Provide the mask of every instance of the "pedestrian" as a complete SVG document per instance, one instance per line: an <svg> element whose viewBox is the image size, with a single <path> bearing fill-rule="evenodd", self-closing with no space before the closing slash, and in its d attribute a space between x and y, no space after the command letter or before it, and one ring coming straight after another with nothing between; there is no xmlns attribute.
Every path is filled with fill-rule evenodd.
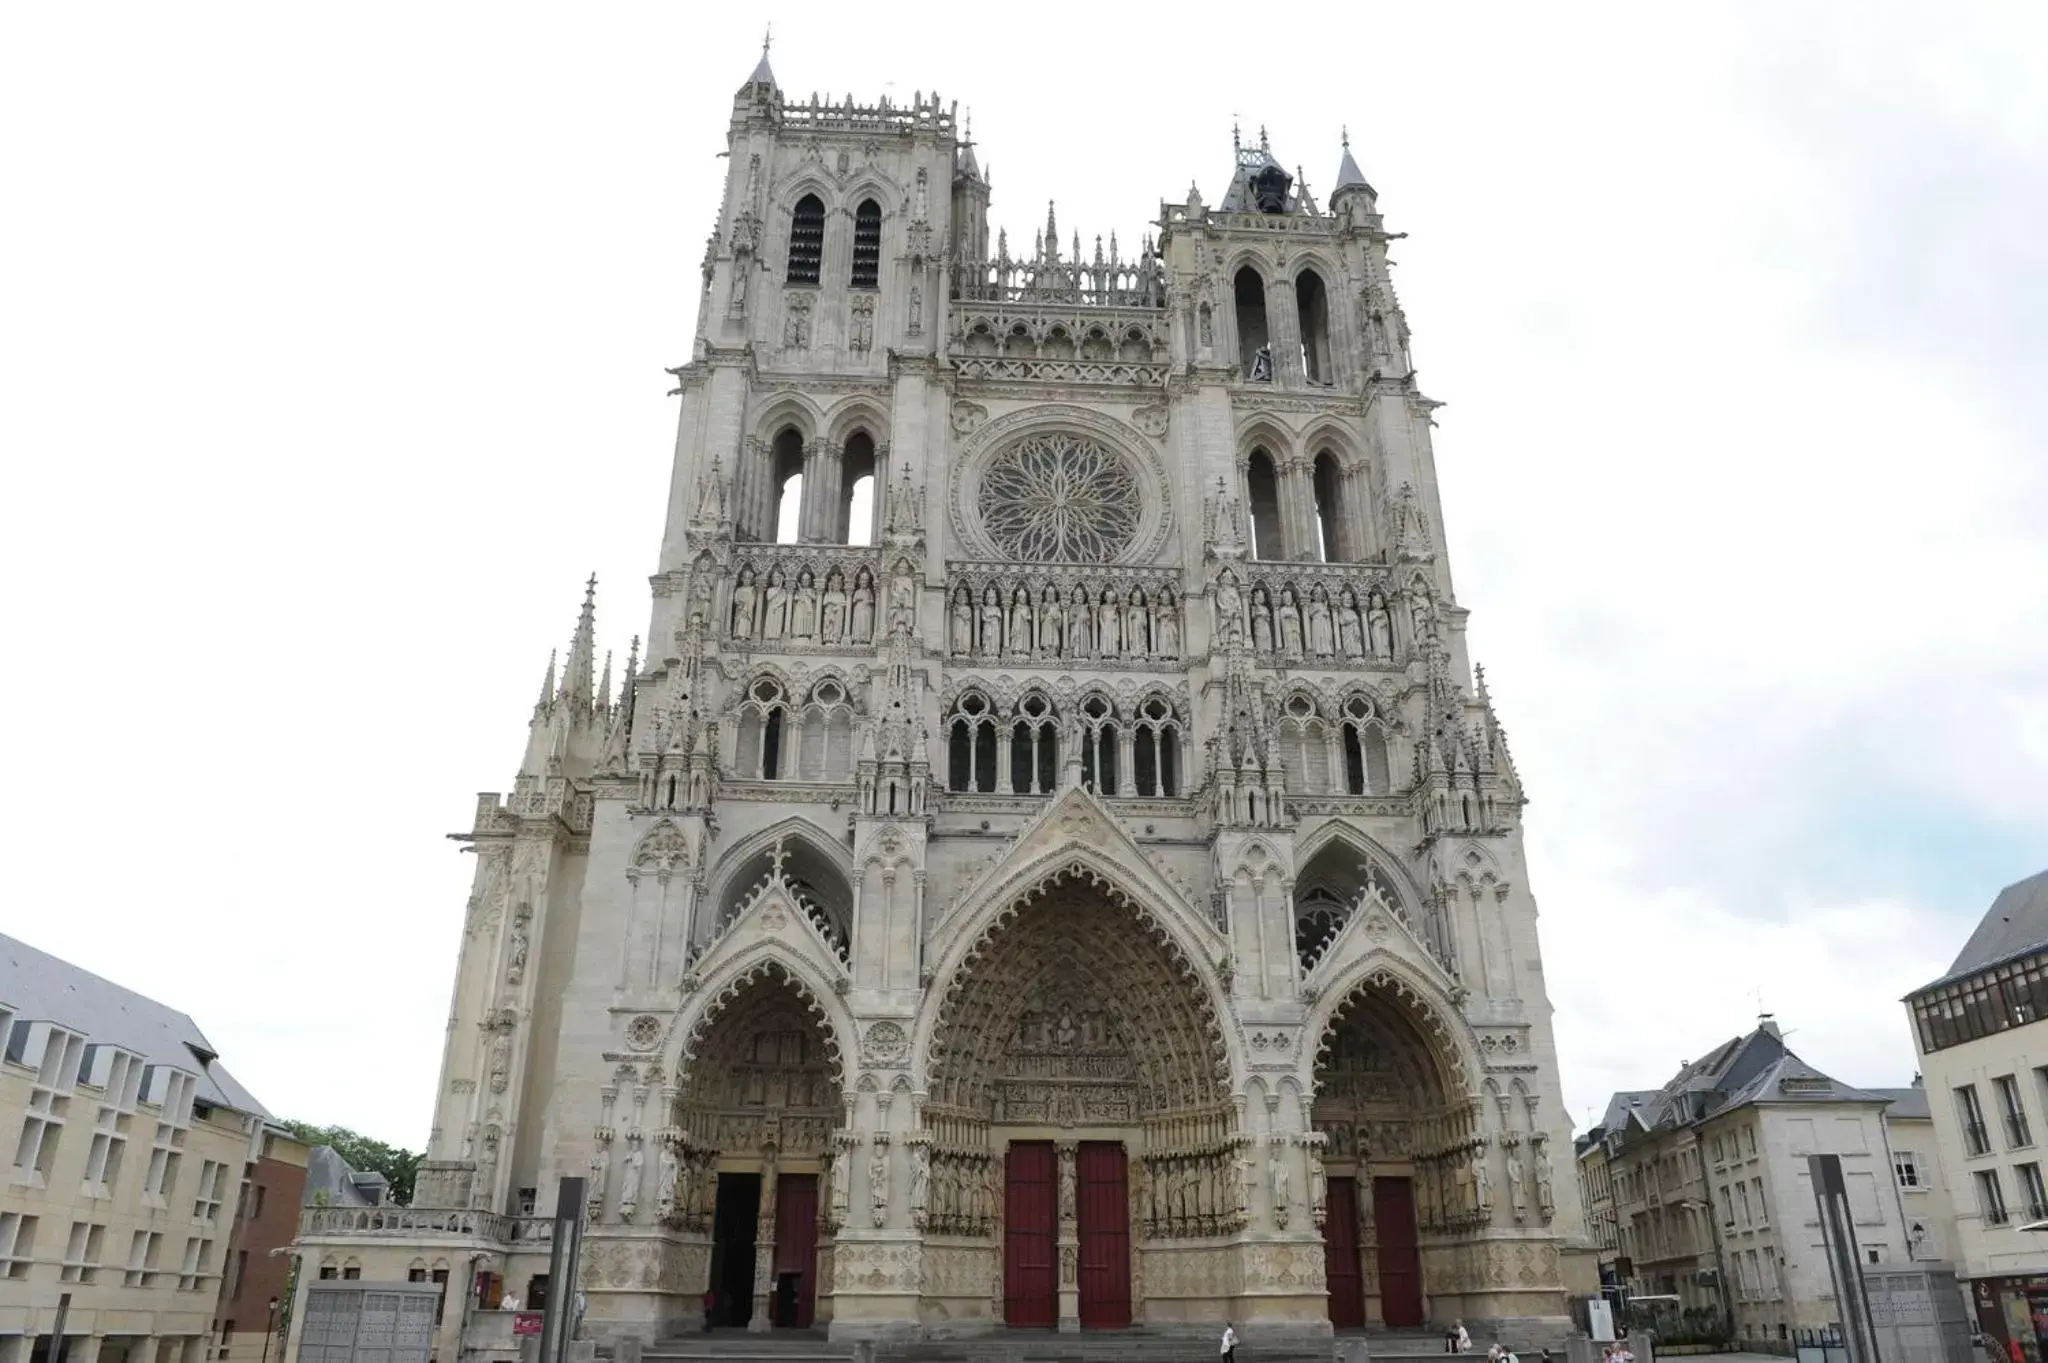
<svg viewBox="0 0 2048 1363"><path fill-rule="evenodd" d="M1466 1353L1472 1350L1472 1341L1464 1323L1461 1319L1456 1321L1453 1336L1454 1350L1459 1353Z"/></svg>
<svg viewBox="0 0 2048 1363"><path fill-rule="evenodd" d="M1231 1323L1227 1319L1221 1337L1220 1355L1223 1363L1235 1363L1234 1355L1237 1342L1237 1337Z"/></svg>

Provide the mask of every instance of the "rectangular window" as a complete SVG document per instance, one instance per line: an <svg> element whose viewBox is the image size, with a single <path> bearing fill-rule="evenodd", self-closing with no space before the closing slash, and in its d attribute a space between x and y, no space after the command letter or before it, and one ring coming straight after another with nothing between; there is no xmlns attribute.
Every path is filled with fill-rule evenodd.
<svg viewBox="0 0 2048 1363"><path fill-rule="evenodd" d="M2044 1185L2040 1164L2029 1161L2015 1166L2028 1211L2028 1221L2039 1221L2048 1218L2048 1185Z"/></svg>
<svg viewBox="0 0 2048 1363"><path fill-rule="evenodd" d="M51 1089L32 1089L17 1146L14 1163L16 1182L38 1187L47 1187L49 1175L54 1165L70 1099Z"/></svg>
<svg viewBox="0 0 2048 1363"><path fill-rule="evenodd" d="M210 1224L216 1223L218 1217L222 1187L226 1171L225 1165L216 1161L208 1160L203 1162L193 1209L194 1220Z"/></svg>
<svg viewBox="0 0 2048 1363"><path fill-rule="evenodd" d="M350 1265L343 1268L342 1277L345 1280L360 1280L360 1266Z"/></svg>
<svg viewBox="0 0 2048 1363"><path fill-rule="evenodd" d="M145 1287L150 1286L162 1237L160 1233L137 1231L133 1235L124 1277L124 1285L131 1287Z"/></svg>
<svg viewBox="0 0 2048 1363"><path fill-rule="evenodd" d="M246 1274L248 1255L248 1250L239 1250L228 1266L228 1278L223 1290L223 1295L230 1300L237 1298Z"/></svg>
<svg viewBox="0 0 2048 1363"><path fill-rule="evenodd" d="M90 1284L96 1280L103 1244L105 1226L83 1222L73 1222L60 1272L60 1282Z"/></svg>
<svg viewBox="0 0 2048 1363"><path fill-rule="evenodd" d="M0 1278L23 1279L27 1277L33 1254L38 1217L16 1213L0 1213Z"/></svg>
<svg viewBox="0 0 2048 1363"><path fill-rule="evenodd" d="M1922 1185L1917 1163L1917 1153L1909 1150L1894 1149L1893 1158L1895 1176L1900 1189L1920 1189Z"/></svg>
<svg viewBox="0 0 2048 1363"><path fill-rule="evenodd" d="M265 1201L265 1186L258 1184L253 1187L253 1200L250 1214L251 1219L262 1217Z"/></svg>
<svg viewBox="0 0 2048 1363"><path fill-rule="evenodd" d="M1739 1218L1739 1224L1745 1228L1749 1227L1752 1221L1749 1194L1747 1185L1739 1183L1735 1185L1738 1196Z"/></svg>
<svg viewBox="0 0 2048 1363"><path fill-rule="evenodd" d="M2016 1080L2013 1075L1996 1076L1992 1081L1997 1097L2008 1149L2024 1148L2031 1145L2031 1133Z"/></svg>
<svg viewBox="0 0 2048 1363"><path fill-rule="evenodd" d="M1757 1227L1761 1228L1768 1226L1768 1215L1764 1192L1764 1180L1759 1176L1752 1180Z"/></svg>
<svg viewBox="0 0 2048 1363"><path fill-rule="evenodd" d="M145 1205L168 1206L175 1193L186 1130L165 1122L158 1122L151 1156L151 1162L143 1186Z"/></svg>
<svg viewBox="0 0 2048 1363"><path fill-rule="evenodd" d="M1954 1089L1956 1108L1967 1153L1971 1156L1979 1156L1989 1153L1991 1147L1988 1132L1974 1085L1963 1085Z"/></svg>
<svg viewBox="0 0 2048 1363"><path fill-rule="evenodd" d="M1996 1169L1976 1170L1973 1176L1976 1184L1981 1217L1987 1225L2001 1226L2007 1223L2008 1215Z"/></svg>
<svg viewBox="0 0 2048 1363"><path fill-rule="evenodd" d="M330 1264L322 1266L318 1272L318 1279L323 1280L334 1280L339 1276L336 1267Z"/></svg>

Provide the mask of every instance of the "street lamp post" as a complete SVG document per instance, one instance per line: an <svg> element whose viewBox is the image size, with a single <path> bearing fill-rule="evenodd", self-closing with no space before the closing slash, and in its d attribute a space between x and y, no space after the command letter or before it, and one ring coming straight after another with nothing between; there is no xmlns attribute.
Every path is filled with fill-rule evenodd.
<svg viewBox="0 0 2048 1363"><path fill-rule="evenodd" d="M279 1299L273 1295L268 1301L266 1323L266 1332L262 1357L262 1363L268 1363L268 1353L275 1328L279 1304Z"/></svg>

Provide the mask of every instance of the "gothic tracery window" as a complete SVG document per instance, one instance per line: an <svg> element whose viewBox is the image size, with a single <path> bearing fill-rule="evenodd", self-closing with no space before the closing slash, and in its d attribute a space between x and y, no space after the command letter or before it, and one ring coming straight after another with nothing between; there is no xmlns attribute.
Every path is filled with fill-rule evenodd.
<svg viewBox="0 0 2048 1363"><path fill-rule="evenodd" d="M1140 706L1133 733L1132 775L1134 791L1139 796L1175 796L1179 794L1180 730L1172 708L1164 698L1154 695Z"/></svg>
<svg viewBox="0 0 2048 1363"><path fill-rule="evenodd" d="M1331 791L1331 732L1308 695L1296 694L1285 703L1277 729L1287 789L1299 794L1323 794Z"/></svg>
<svg viewBox="0 0 2048 1363"><path fill-rule="evenodd" d="M1248 456L1245 468L1247 501L1252 521L1253 557L1262 560L1277 560L1286 557L1281 527L1281 511L1278 477L1273 457L1262 447L1255 447Z"/></svg>
<svg viewBox="0 0 2048 1363"><path fill-rule="evenodd" d="M1341 726L1347 791L1352 795L1383 794L1390 792L1388 753L1385 730L1370 702L1361 696L1353 696L1346 702Z"/></svg>
<svg viewBox="0 0 2048 1363"><path fill-rule="evenodd" d="M805 194L792 209L787 274L787 283L813 285L820 283L825 214L823 202L815 194Z"/></svg>
<svg viewBox="0 0 2048 1363"><path fill-rule="evenodd" d="M1057 787L1059 758L1057 716L1050 703L1043 695L1032 693L1018 702L1011 738L1011 789L1017 794L1048 794Z"/></svg>
<svg viewBox="0 0 2048 1363"><path fill-rule="evenodd" d="M979 492L984 527L1005 557L1021 561L1099 563L1112 562L1129 546L1140 525L1142 501L1135 473L1123 456L1086 437L1062 433L1031 434L1000 453L984 471Z"/></svg>
<svg viewBox="0 0 2048 1363"><path fill-rule="evenodd" d="M867 199L858 206L855 216L851 286L858 289L872 289L878 287L879 275L881 224L881 211L874 199Z"/></svg>
<svg viewBox="0 0 2048 1363"><path fill-rule="evenodd" d="M996 788L996 725L989 702L979 692L971 692L959 699L948 725L948 789L961 792L993 792Z"/></svg>
<svg viewBox="0 0 2048 1363"><path fill-rule="evenodd" d="M788 723L788 700L780 683L772 678L765 677L756 681L739 707L736 763L742 778L772 780L785 776L782 765L785 730Z"/></svg>
<svg viewBox="0 0 2048 1363"><path fill-rule="evenodd" d="M1082 706L1083 729L1082 742L1082 781L1087 788L1103 796L1118 795L1119 749L1118 728L1114 708L1100 695L1088 699Z"/></svg>

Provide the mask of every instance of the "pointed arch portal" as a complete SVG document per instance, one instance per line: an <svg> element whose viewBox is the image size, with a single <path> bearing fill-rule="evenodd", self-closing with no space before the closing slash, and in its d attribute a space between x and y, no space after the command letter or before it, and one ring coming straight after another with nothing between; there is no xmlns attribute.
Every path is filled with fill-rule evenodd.
<svg viewBox="0 0 2048 1363"><path fill-rule="evenodd" d="M645 1137L664 1148L644 1152L645 1164L658 1168L657 1215L664 1223L709 1241L708 1280L713 1324L754 1329L808 1327L814 1321L819 1284L819 1239L833 1229L829 1188L834 1133L841 1124L841 1059L837 1042L810 993L788 969L769 962L729 989L716 1012L702 1023L681 1069L669 1133Z"/></svg>
<svg viewBox="0 0 2048 1363"><path fill-rule="evenodd" d="M1392 1328L1419 1328L1425 1321L1425 1292L1436 1298L1434 1315L1442 1317L1451 1283L1425 1283L1423 1248L1471 1238L1484 1225L1485 1176L1472 1173L1478 1133L1477 1115L1454 1044L1435 1032L1439 1021L1402 982L1389 974L1377 974L1357 984L1331 1011L1317 1060L1311 1123L1321 1138L1327 1184L1323 1231L1331 1323L1340 1328L1377 1324Z"/></svg>
<svg viewBox="0 0 2048 1363"><path fill-rule="evenodd" d="M934 1133L934 1162L972 1164L982 1181L934 1176L938 1225L993 1239L1001 1206L1004 1320L1013 1325L1117 1328L1133 1320L1132 1260L1145 1241L1225 1235L1245 1223L1233 1163L1235 1131L1223 1038L1208 997L1186 957L1104 880L1076 870L1051 882L992 931L966 960L942 1003L929 1051L927 1123ZM948 1190L956 1185L988 1190L964 1215Z"/></svg>

